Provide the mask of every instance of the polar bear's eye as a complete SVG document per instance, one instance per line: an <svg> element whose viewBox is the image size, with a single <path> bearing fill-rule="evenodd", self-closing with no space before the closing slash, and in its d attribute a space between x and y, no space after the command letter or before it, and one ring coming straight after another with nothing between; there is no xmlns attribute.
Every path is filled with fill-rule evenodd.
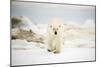
<svg viewBox="0 0 100 67"><path fill-rule="evenodd" d="M50 25L50 28L52 28L52 25Z"/></svg>

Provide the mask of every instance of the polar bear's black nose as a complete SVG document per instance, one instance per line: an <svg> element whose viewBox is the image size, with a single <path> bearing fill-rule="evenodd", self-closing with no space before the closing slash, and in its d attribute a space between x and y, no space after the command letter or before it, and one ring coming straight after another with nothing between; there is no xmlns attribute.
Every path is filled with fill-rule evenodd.
<svg viewBox="0 0 100 67"><path fill-rule="evenodd" d="M57 32L55 30L55 35L57 35Z"/></svg>

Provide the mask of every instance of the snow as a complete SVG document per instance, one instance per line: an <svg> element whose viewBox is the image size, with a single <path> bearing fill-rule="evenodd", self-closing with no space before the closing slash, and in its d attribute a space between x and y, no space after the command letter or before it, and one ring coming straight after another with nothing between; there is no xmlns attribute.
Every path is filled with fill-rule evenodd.
<svg viewBox="0 0 100 67"><path fill-rule="evenodd" d="M35 64L39 64L54 63L66 62L70 62L85 61L94 61L95 60L95 56L94 49L92 48L88 49L90 48L71 48L65 49L67 50L60 54L54 54L50 53L45 50L42 50L40 49L36 51L35 52L33 47L33 50L28 50L22 51L24 50L19 51L15 51L17 50L13 51L12 60L12 65L24 65Z"/></svg>
<svg viewBox="0 0 100 67"><path fill-rule="evenodd" d="M35 23L33 27L35 28L32 28L33 31L38 34L42 35L46 34L47 29L46 31L47 25L48 24L36 24L35 26Z"/></svg>
<svg viewBox="0 0 100 67"><path fill-rule="evenodd" d="M70 25L72 24L67 24L66 26L64 38L64 49L61 53L57 54L51 53L53 52L48 52L47 49L47 44L43 44L35 42L28 42L25 40L15 39L17 40L12 40L12 66L17 65L21 65L38 64L55 63L67 62L71 62L86 61L94 61L95 59L95 26L93 22L89 20L83 25L74 24ZM46 32L47 24L33 24L31 28L34 32L44 36L46 36ZM12 32L14 32L19 29L13 29Z"/></svg>
<svg viewBox="0 0 100 67"><path fill-rule="evenodd" d="M85 21L84 25L88 27L90 26L94 27L95 26L94 23L96 21L89 19Z"/></svg>
<svg viewBox="0 0 100 67"><path fill-rule="evenodd" d="M28 41L17 39L19 40L12 40L12 66L19 65L24 65L35 64L39 64L54 63L67 62L71 62L86 61L94 61L95 59L95 48L66 48L66 46L65 46L63 51L59 54L55 54L51 52L48 52L47 49L47 45L45 44L36 43L32 42L26 42Z"/></svg>

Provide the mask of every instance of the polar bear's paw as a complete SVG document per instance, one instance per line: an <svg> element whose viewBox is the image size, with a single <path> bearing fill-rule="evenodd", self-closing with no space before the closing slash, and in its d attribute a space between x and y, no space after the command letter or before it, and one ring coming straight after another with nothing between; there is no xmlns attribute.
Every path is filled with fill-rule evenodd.
<svg viewBox="0 0 100 67"><path fill-rule="evenodd" d="M47 48L48 52L52 52L52 50L48 49Z"/></svg>
<svg viewBox="0 0 100 67"><path fill-rule="evenodd" d="M54 51L54 54L56 54L60 53L60 51Z"/></svg>

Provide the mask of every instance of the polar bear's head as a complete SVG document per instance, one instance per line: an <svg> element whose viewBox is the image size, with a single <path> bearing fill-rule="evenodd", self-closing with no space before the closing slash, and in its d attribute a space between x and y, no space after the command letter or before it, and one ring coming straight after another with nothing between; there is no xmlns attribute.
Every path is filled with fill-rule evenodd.
<svg viewBox="0 0 100 67"><path fill-rule="evenodd" d="M58 35L64 32L63 31L64 26L62 20L58 19L55 19L51 20L51 21L48 26L49 30L48 28L49 33L53 34L54 35Z"/></svg>

